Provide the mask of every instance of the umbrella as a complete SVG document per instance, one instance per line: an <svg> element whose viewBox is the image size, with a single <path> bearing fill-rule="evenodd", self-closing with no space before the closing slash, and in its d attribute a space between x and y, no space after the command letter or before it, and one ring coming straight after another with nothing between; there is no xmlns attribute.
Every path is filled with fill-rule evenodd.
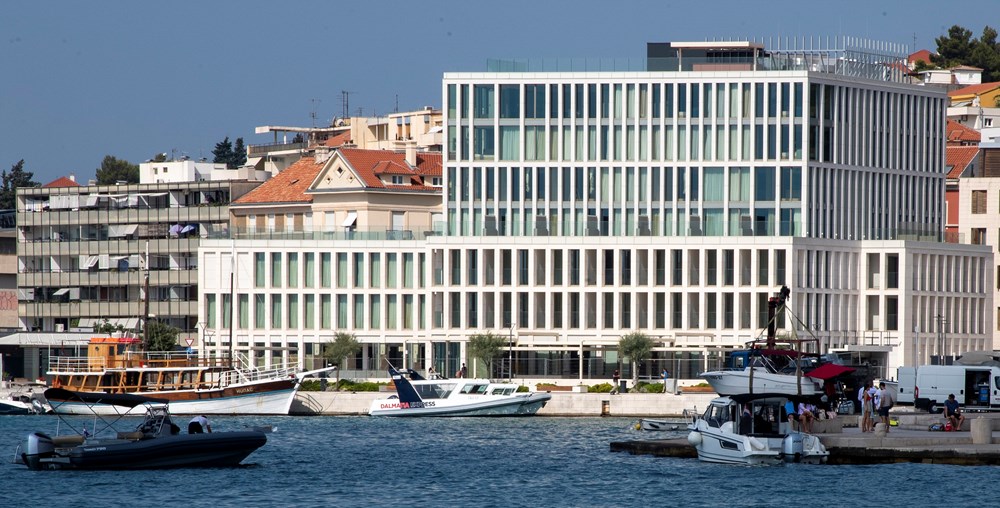
<svg viewBox="0 0 1000 508"><path fill-rule="evenodd" d="M179 224L174 224L176 225L171 226L169 230L170 235L171 234L175 234L175 235L180 233L183 227Z"/></svg>
<svg viewBox="0 0 1000 508"><path fill-rule="evenodd" d="M804 375L817 379L826 380L832 379L842 374L853 372L855 369L831 363L826 363Z"/></svg>
<svg viewBox="0 0 1000 508"><path fill-rule="evenodd" d="M197 226L189 224L184 226L181 231L182 234L185 233L196 230Z"/></svg>

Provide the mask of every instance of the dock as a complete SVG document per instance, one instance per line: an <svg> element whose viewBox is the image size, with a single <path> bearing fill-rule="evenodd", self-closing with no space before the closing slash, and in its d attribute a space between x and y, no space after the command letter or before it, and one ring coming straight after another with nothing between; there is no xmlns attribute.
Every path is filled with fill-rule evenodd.
<svg viewBox="0 0 1000 508"><path fill-rule="evenodd" d="M990 443L974 443L972 434L969 430L950 432L902 429L893 426L887 434L880 436L875 433L862 433L858 428L844 428L842 433L821 434L817 435L829 452L828 464L926 463L960 465L1000 465L1000 433L992 432ZM610 448L612 452L626 452L631 454L683 458L697 458L697 453L685 438L612 442Z"/></svg>

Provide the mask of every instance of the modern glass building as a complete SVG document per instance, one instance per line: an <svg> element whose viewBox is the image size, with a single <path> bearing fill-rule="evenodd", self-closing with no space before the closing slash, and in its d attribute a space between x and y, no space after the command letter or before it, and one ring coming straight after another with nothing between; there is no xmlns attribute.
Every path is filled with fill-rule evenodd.
<svg viewBox="0 0 1000 508"><path fill-rule="evenodd" d="M368 347L352 366L374 374L382 355L414 367L450 372L467 359L465 343L473 334L492 333L508 337L513 373L522 378L605 379L622 364L615 347L621 335L640 330L658 344L640 373L653 376L665 365L680 377L692 377L720 361L724 353L760 335L767 322L767 298L789 286L791 317L778 323L787 335L816 337L819 350L848 353L894 377L896 365L944 361L966 350L992 348L992 265L988 248L943 243L945 94L908 84L896 70L903 49L866 41L841 40L820 49L801 44L784 50L749 41L651 44L638 70L635 63L491 61L487 71L444 74L444 220L437 235L405 242L348 241L218 245L218 253L234 248L247 256L331 252L329 277L344 284L316 287L317 296L344 303L316 333L265 325L260 342L313 353L338 330L352 332Z"/></svg>

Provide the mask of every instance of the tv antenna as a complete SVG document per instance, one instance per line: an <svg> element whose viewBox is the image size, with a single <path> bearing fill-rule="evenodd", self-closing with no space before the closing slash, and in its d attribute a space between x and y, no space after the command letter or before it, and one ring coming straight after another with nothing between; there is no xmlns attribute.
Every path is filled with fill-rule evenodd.
<svg viewBox="0 0 1000 508"><path fill-rule="evenodd" d="M310 99L312 104L312 108L310 112L310 116L312 120L312 127L315 128L316 124L318 104L322 102L320 99Z"/></svg>
<svg viewBox="0 0 1000 508"><path fill-rule="evenodd" d="M352 92L344 90L341 91L342 111L342 118L349 118L350 113L349 102L349 97Z"/></svg>

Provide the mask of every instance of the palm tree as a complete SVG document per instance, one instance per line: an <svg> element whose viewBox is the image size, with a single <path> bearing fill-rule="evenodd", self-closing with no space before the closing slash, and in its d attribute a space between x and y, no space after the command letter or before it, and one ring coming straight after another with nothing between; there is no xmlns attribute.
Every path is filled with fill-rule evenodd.
<svg viewBox="0 0 1000 508"><path fill-rule="evenodd" d="M633 387L638 385L638 365L643 361L649 357L654 343L648 336L640 332L632 332L632 333L622 336L618 344L618 350L621 355L630 359L632 364Z"/></svg>

